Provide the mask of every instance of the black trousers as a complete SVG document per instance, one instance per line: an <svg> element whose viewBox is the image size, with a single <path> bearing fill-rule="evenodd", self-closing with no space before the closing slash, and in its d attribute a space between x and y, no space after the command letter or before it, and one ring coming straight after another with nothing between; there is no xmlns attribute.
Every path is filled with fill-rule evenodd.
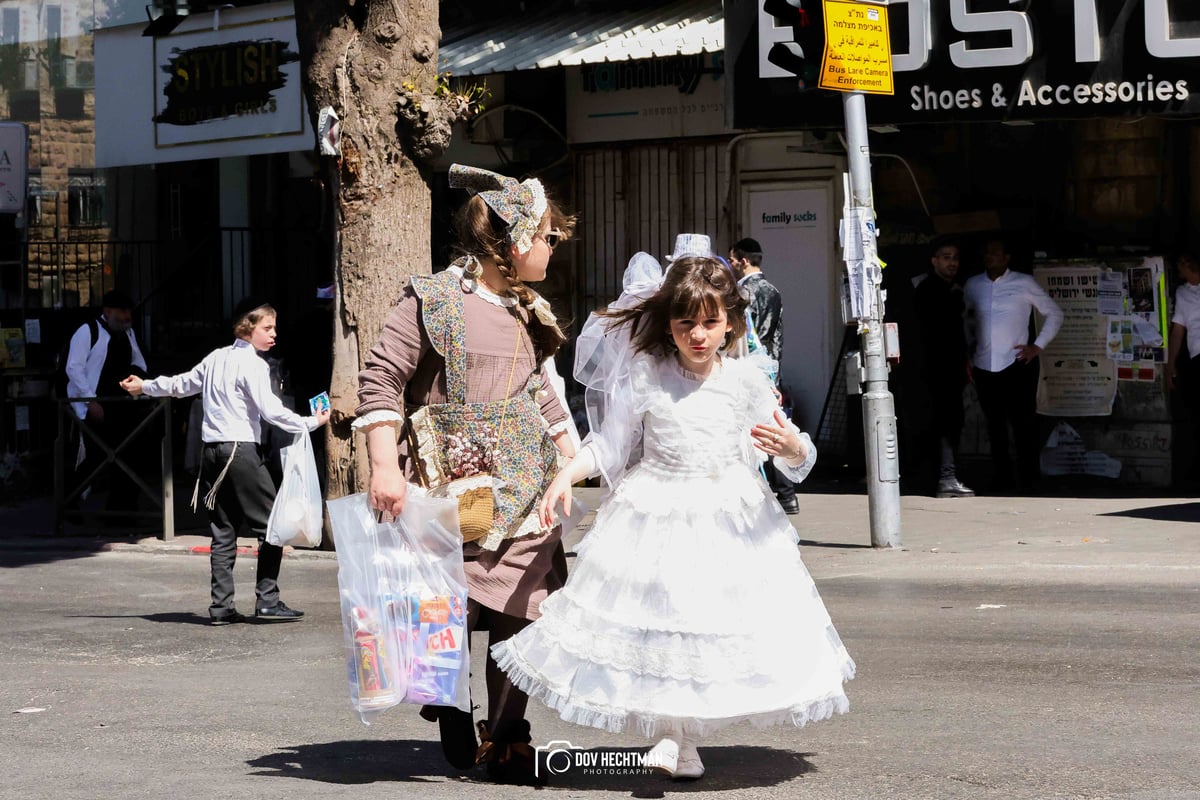
<svg viewBox="0 0 1200 800"><path fill-rule="evenodd" d="M140 404L125 402L101 403L104 413L103 421L84 420L80 424L87 424L108 445L116 450L146 416ZM105 511L137 511L140 491L126 471L114 462L96 477L98 481L107 481L108 494ZM144 429L137 438L127 444L117 456L140 474L147 464L154 464L157 469L149 436ZM85 457L76 470L74 488L105 460L106 455L98 444L79 431L78 435L84 437Z"/></svg>
<svg viewBox="0 0 1200 800"><path fill-rule="evenodd" d="M276 493L276 487L270 476L261 446L253 442L205 443L201 459L200 503L224 470L212 509L208 512L212 539L210 559L212 596L209 612L215 619L235 612L233 570L237 553L237 533L243 523L247 524L250 534L259 540L256 588L257 608L275 607L279 601L278 579L283 549L265 542L267 526Z"/></svg>
<svg viewBox="0 0 1200 800"><path fill-rule="evenodd" d="M1016 468L1017 488L1034 489L1040 477L1039 452L1040 445L1039 424L1036 412L1036 395L1039 366L1038 359L1026 363L1018 361L1001 371L993 372L976 368L973 375L982 410L986 417L996 484L1001 488L1012 487L1013 463L1009 453L1008 432L1010 425L1016 447Z"/></svg>
<svg viewBox="0 0 1200 800"><path fill-rule="evenodd" d="M794 499L796 495L796 486L774 467L773 459L768 458L763 464L764 472L770 486L780 503L786 503Z"/></svg>
<svg viewBox="0 0 1200 800"><path fill-rule="evenodd" d="M964 424L963 385L959 380L929 380L928 387L931 418L926 442L930 461L937 466L939 480L957 479L956 462L959 445Z"/></svg>

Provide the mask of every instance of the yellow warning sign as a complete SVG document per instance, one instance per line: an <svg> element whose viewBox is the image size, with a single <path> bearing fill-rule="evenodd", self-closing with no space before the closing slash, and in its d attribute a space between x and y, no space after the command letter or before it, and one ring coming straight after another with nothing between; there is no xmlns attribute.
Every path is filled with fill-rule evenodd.
<svg viewBox="0 0 1200 800"><path fill-rule="evenodd" d="M856 0L823 0L825 35L825 45L818 85L822 88L845 92L860 91L867 93L893 95L894 88L886 6Z"/></svg>

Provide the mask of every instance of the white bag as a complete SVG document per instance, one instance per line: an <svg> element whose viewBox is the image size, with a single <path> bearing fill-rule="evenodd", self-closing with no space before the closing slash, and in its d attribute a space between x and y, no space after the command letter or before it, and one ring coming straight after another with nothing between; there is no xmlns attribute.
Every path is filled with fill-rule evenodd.
<svg viewBox="0 0 1200 800"><path fill-rule="evenodd" d="M322 500L314 453L309 434L305 432L296 435L294 442L283 449L283 473L281 486L276 496L268 522L266 541L273 545L282 546L318 547L321 543L323 521Z"/></svg>

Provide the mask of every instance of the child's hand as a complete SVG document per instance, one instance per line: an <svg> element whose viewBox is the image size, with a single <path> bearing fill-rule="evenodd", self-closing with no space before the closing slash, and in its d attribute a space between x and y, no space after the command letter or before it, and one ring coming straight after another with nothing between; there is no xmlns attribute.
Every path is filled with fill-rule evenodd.
<svg viewBox="0 0 1200 800"><path fill-rule="evenodd" d="M133 396L139 396L142 392L142 388L143 380L139 377L135 375L131 375L119 382L120 387Z"/></svg>
<svg viewBox="0 0 1200 800"><path fill-rule="evenodd" d="M327 424L331 416L331 410L327 409L318 412L314 415L317 421L317 427Z"/></svg>
<svg viewBox="0 0 1200 800"><path fill-rule="evenodd" d="M781 410L777 409L774 413L775 425L758 424L751 431L755 447L771 456L781 456L788 461L800 460L805 455L802 441L793 427L789 425Z"/></svg>
<svg viewBox="0 0 1200 800"><path fill-rule="evenodd" d="M565 514L570 515L573 498L572 485L567 474L560 471L548 488L537 508L540 525L545 529L551 529L559 521L554 509L561 502Z"/></svg>
<svg viewBox="0 0 1200 800"><path fill-rule="evenodd" d="M407 483L400 468L397 464L394 468L384 469L372 469L368 494L369 503L371 508L389 513L394 517L398 517L402 511L405 502L407 491Z"/></svg>

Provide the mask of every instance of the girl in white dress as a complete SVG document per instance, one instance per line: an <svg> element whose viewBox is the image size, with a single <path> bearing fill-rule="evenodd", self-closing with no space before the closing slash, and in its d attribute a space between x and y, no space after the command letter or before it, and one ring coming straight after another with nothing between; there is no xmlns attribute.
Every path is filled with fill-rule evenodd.
<svg viewBox="0 0 1200 800"><path fill-rule="evenodd" d="M587 323L577 343L576 377L585 385L594 426L581 452L555 477L539 507L545 526L553 523L559 503L569 514L574 483L599 472L612 490L582 544L565 587L542 602L540 620L491 650L497 662L519 688L557 711L564 720L614 732L633 730L659 741L646 762L676 778L699 778L704 771L695 743L717 729L743 720L760 727L776 724L801 725L849 710L842 683L852 678L855 669L800 558L797 534L758 471L758 463L768 456L793 482L803 480L816 460L812 441L784 418L767 377L751 363L721 356L723 347L744 333L744 301L730 273L712 258L680 258L665 276L626 274L625 295Z"/></svg>

